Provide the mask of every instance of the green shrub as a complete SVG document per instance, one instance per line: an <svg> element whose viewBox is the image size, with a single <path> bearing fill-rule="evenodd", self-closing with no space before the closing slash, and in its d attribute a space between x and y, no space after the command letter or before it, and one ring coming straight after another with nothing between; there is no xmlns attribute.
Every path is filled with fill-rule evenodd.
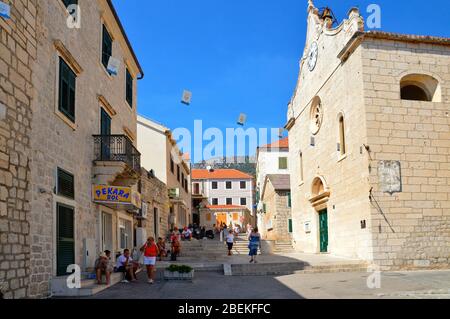
<svg viewBox="0 0 450 319"><path fill-rule="evenodd" d="M171 265L165 270L168 270L170 272L189 273L192 272L193 269L191 267L184 265L179 265L181 266L175 265Z"/></svg>

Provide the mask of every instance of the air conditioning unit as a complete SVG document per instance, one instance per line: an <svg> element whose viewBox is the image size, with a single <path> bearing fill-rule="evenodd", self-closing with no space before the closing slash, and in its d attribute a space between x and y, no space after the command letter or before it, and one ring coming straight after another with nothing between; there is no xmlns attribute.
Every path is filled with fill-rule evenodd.
<svg viewBox="0 0 450 319"><path fill-rule="evenodd" d="M180 196L180 189L178 188L171 188L173 189L169 189L169 198L179 198Z"/></svg>
<svg viewBox="0 0 450 319"><path fill-rule="evenodd" d="M148 203L146 202L142 202L142 206L141 209L140 209L137 217L143 219L147 219L148 215Z"/></svg>

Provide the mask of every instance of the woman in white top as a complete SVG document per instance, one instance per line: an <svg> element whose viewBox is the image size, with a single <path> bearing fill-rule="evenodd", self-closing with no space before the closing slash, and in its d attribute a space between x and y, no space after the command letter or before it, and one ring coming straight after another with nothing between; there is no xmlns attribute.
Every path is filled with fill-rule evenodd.
<svg viewBox="0 0 450 319"><path fill-rule="evenodd" d="M234 242L234 234L231 230L226 237L226 241L228 248L228 256L230 256L232 255L232 251Z"/></svg>

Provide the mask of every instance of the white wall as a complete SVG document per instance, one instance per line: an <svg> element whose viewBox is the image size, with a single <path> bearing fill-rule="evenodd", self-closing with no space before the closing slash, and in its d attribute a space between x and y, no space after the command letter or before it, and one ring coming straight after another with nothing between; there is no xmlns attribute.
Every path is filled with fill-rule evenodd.
<svg viewBox="0 0 450 319"><path fill-rule="evenodd" d="M290 165L289 160L289 151L274 151L260 150L259 155L257 161L257 187L259 186L261 191L264 184L264 180L267 174L289 174L289 169ZM279 157L288 157L288 169L279 169Z"/></svg>
<svg viewBox="0 0 450 319"><path fill-rule="evenodd" d="M193 183L200 183L200 191L208 198L208 202L212 204L212 198L218 198L218 205L226 205L226 198L232 198L233 202L232 205L236 205L241 206L240 201L241 198L247 198L247 204L245 205L252 213L253 209L253 183L252 179L240 179L236 180L231 179L227 180L194 180ZM231 180L232 184L232 189L226 189L226 182ZM246 189L241 189L240 185L241 180L246 182ZM215 181L218 183L218 189L212 189L212 182ZM205 188L202 190L203 186Z"/></svg>
<svg viewBox="0 0 450 319"><path fill-rule="evenodd" d="M138 116L137 129L137 143L139 152L141 152L141 166L148 170L154 170L156 177L167 185L167 171L168 171L166 154L167 138L165 134L166 128L145 118Z"/></svg>

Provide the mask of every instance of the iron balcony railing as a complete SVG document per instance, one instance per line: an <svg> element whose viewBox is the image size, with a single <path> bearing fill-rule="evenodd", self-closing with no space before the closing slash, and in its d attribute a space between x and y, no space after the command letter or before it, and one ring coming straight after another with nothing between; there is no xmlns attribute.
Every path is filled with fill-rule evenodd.
<svg viewBox="0 0 450 319"><path fill-rule="evenodd" d="M127 136L123 135L94 135L94 161L103 161L124 162L130 167L137 172L140 172L141 166L140 161L141 155Z"/></svg>

